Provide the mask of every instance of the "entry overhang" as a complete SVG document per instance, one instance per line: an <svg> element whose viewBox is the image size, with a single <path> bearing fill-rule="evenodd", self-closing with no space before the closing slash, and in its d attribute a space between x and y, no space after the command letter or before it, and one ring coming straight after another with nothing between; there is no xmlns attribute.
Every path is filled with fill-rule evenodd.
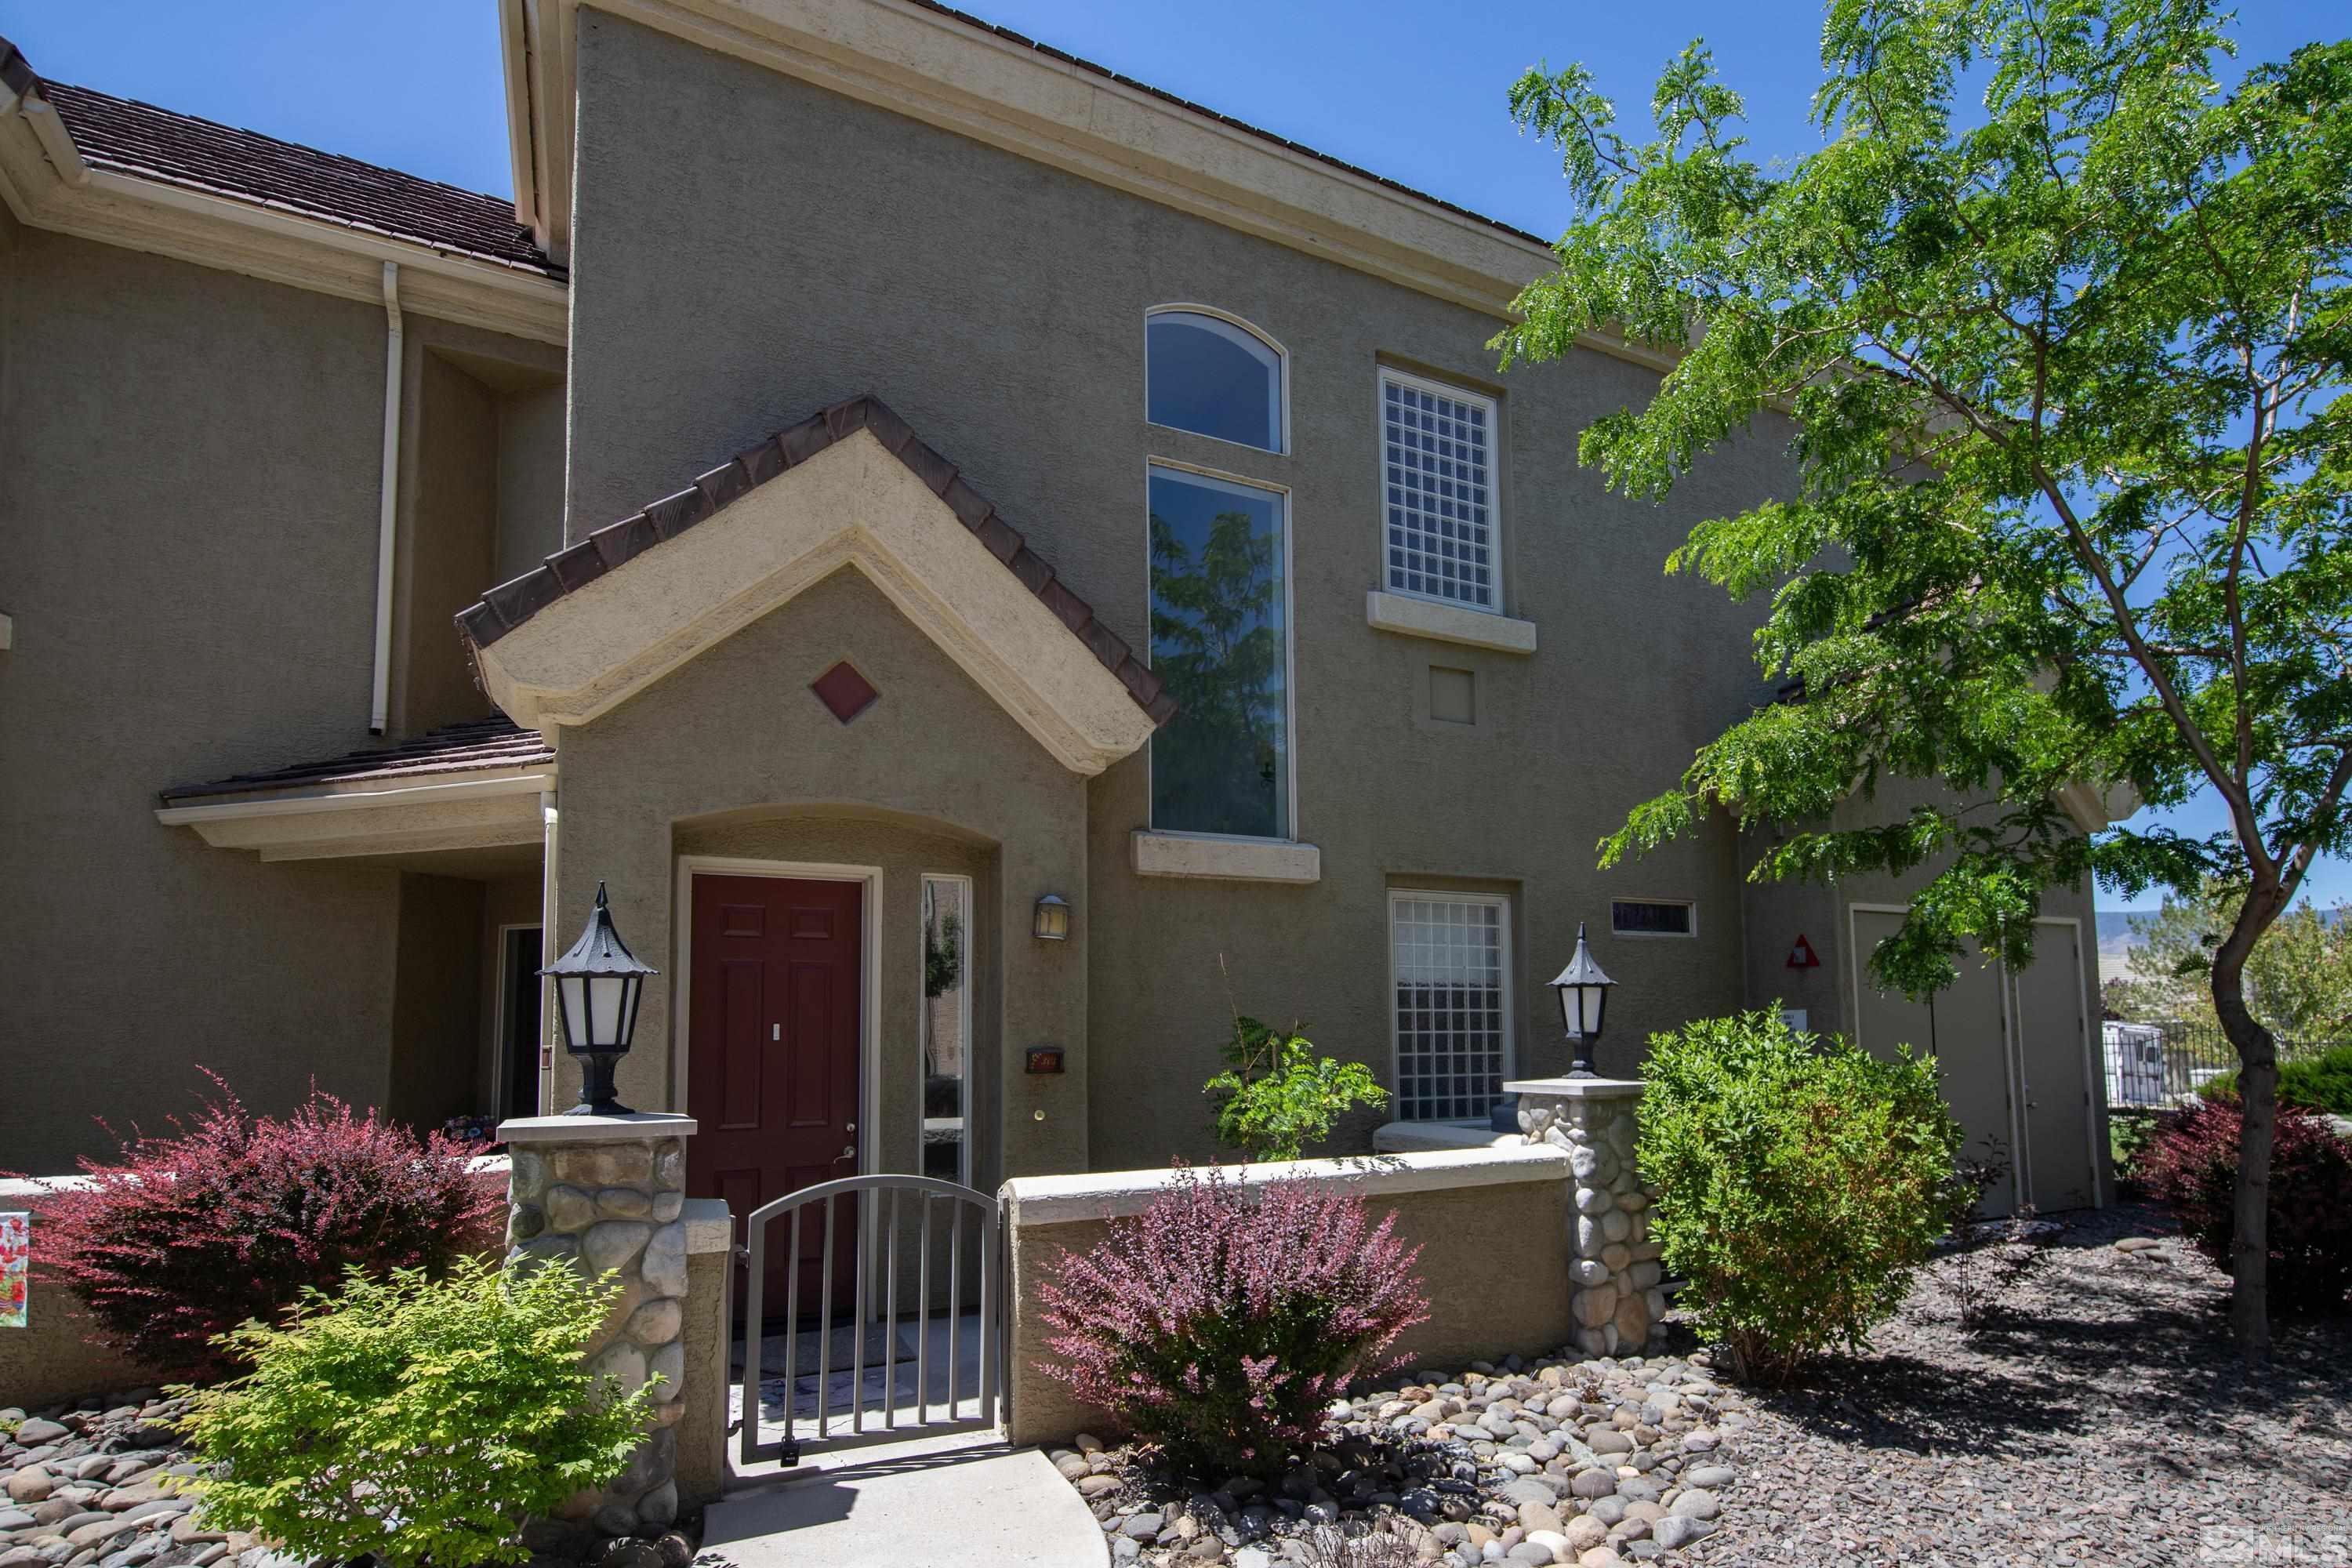
<svg viewBox="0 0 2352 1568"><path fill-rule="evenodd" d="M1060 763L1087 776L1136 752L1174 709L1157 680L987 506L886 409L870 398L843 405L748 453L675 496L568 549L531 574L497 589L459 617L486 689L499 708L526 728L587 723L844 567L859 571Z"/></svg>

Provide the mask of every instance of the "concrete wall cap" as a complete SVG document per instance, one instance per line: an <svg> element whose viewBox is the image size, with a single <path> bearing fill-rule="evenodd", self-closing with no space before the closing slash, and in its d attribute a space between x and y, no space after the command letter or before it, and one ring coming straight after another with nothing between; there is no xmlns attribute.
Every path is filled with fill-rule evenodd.
<svg viewBox="0 0 2352 1568"><path fill-rule="evenodd" d="M686 1226L686 1251L690 1256L729 1251L733 1246L732 1218L724 1201L719 1199L688 1199L683 1205L681 1217Z"/></svg>
<svg viewBox="0 0 2352 1568"><path fill-rule="evenodd" d="M1570 1174L1568 1153L1549 1144L1217 1166L1228 1180L1257 1184L1282 1179L1301 1179L1372 1197L1419 1191L1567 1180ZM1000 1190L1013 1225L1058 1224L1133 1215L1143 1210L1178 1178L1177 1169L1013 1178Z"/></svg>
<svg viewBox="0 0 2352 1568"><path fill-rule="evenodd" d="M580 1143L649 1140L694 1135L698 1125L694 1118L672 1113L632 1111L624 1115L560 1115L515 1119L499 1123L497 1138L508 1143Z"/></svg>
<svg viewBox="0 0 2352 1568"><path fill-rule="evenodd" d="M1541 1099L1582 1099L1601 1100L1638 1097L1645 1087L1643 1079L1624 1080L1597 1078L1591 1079L1560 1078L1506 1082L1502 1087L1505 1093Z"/></svg>
<svg viewBox="0 0 2352 1568"><path fill-rule="evenodd" d="M89 1189L97 1184L98 1178L83 1173L0 1179L0 1210L38 1206L41 1200L55 1194ZM512 1161L509 1155L475 1155L467 1161L469 1171L487 1176L509 1177Z"/></svg>

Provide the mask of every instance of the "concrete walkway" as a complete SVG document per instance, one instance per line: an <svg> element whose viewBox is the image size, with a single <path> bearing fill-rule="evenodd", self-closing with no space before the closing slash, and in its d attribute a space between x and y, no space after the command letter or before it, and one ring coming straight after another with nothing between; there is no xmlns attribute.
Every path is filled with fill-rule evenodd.
<svg viewBox="0 0 2352 1568"><path fill-rule="evenodd" d="M1086 1505L1037 1448L1013 1449L991 1434L965 1433L852 1449L815 1459L790 1476L711 1504L705 1513L702 1564L764 1568L1107 1568L1108 1539Z"/></svg>

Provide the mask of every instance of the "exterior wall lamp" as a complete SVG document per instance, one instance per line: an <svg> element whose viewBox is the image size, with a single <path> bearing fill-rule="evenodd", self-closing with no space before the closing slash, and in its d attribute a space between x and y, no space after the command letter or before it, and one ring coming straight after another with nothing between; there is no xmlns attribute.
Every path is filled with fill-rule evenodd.
<svg viewBox="0 0 2352 1568"><path fill-rule="evenodd" d="M1566 1034L1576 1048L1570 1078L1591 1079L1599 1077L1593 1063L1594 1046L1601 1034L1609 990L1615 984L1600 967L1590 952L1583 923L1580 922L1578 942L1569 964L1549 984L1558 995Z"/></svg>
<svg viewBox="0 0 2352 1568"><path fill-rule="evenodd" d="M1059 942L1068 940L1071 907L1064 899L1055 894L1049 893L1037 900L1032 932L1037 940Z"/></svg>
<svg viewBox="0 0 2352 1568"><path fill-rule="evenodd" d="M583 1077L579 1103L563 1115L626 1115L634 1112L618 1101L614 1079L617 1060L629 1050L645 977L659 972L635 960L612 924L605 885L600 881L593 911L583 933L568 952L538 973L555 980L566 1050L583 1062Z"/></svg>

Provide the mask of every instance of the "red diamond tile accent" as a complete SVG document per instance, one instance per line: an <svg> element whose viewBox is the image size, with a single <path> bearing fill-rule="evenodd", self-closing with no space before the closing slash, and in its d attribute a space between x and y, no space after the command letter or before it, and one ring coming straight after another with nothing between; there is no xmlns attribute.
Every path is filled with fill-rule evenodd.
<svg viewBox="0 0 2352 1568"><path fill-rule="evenodd" d="M846 660L835 665L812 683L811 689L838 721L846 724L877 699L879 694L876 688Z"/></svg>

